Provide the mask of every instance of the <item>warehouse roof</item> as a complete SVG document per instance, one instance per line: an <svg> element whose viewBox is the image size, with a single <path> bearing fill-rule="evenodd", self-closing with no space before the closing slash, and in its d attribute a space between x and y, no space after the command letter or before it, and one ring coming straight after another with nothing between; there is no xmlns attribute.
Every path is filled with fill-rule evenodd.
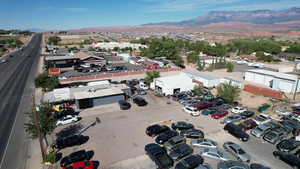
<svg viewBox="0 0 300 169"><path fill-rule="evenodd" d="M46 56L45 59L47 61L64 60L71 59L79 59L79 58L73 55L69 54L62 56L55 56L57 55L53 56Z"/></svg>
<svg viewBox="0 0 300 169"><path fill-rule="evenodd" d="M79 92L73 93L75 100L85 99L90 98L95 98L108 96L121 94L125 93L119 88L109 88L107 89L95 90L91 90Z"/></svg>
<svg viewBox="0 0 300 169"><path fill-rule="evenodd" d="M181 86L186 83L182 83L185 82L192 81L192 80L189 76L182 74L178 74L180 75L176 75L168 76L164 77L156 78L156 81L159 81L171 87L176 87Z"/></svg>
<svg viewBox="0 0 300 169"><path fill-rule="evenodd" d="M272 76L277 78L291 80L296 81L298 77L299 76L285 73L271 71L262 69L250 69L246 71L249 72L256 73L260 74Z"/></svg>
<svg viewBox="0 0 300 169"><path fill-rule="evenodd" d="M196 71L195 71L185 70L187 71L182 71L189 76L194 77L192 78L198 77L203 78L209 80L221 79L218 77L212 76L207 74Z"/></svg>

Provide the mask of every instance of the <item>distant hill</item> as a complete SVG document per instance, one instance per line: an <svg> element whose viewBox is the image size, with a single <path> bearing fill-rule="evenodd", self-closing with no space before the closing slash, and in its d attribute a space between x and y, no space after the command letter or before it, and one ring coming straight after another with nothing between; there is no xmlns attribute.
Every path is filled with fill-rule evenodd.
<svg viewBox="0 0 300 169"><path fill-rule="evenodd" d="M243 11L213 11L203 16L200 16L193 19L177 22L167 22L146 24L139 26L106 27L97 27L77 29L72 31L91 31L114 32L180 32L182 33L197 32L201 31L206 32L230 32L248 34L258 34L255 32L259 32L259 34L268 34L268 32L283 33L294 31L300 31L300 8L295 7L290 9L282 10L265 10Z"/></svg>
<svg viewBox="0 0 300 169"><path fill-rule="evenodd" d="M147 25L162 25L185 26L200 26L209 24L213 23L234 22L245 22L255 24L272 24L282 22L300 21L300 8L298 8L294 7L289 9L276 11L274 10L265 10L243 11L213 11L203 16L200 16L196 18L188 20L186 20L178 22L166 22L158 23L144 24Z"/></svg>

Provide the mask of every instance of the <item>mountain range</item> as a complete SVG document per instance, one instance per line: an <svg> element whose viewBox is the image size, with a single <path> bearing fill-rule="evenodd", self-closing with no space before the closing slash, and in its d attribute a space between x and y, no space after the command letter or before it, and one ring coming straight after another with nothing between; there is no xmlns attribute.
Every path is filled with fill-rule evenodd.
<svg viewBox="0 0 300 169"><path fill-rule="evenodd" d="M171 22L151 23L138 26L107 27L98 27L78 29L72 31L96 31L119 32L197 32L201 31L210 32L232 32L251 33L259 31L262 32L271 32L280 33L294 31L300 31L300 8L295 7L290 9L280 10L264 10L242 11L212 11L202 16L187 20L176 22Z"/></svg>

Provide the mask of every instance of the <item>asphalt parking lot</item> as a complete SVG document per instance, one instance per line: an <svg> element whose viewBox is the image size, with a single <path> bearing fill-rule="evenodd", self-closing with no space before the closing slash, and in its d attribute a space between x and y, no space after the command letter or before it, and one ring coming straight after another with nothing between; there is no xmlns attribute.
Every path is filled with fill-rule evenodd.
<svg viewBox="0 0 300 169"><path fill-rule="evenodd" d="M172 101L171 104L167 104L167 99L149 94L145 97L149 104L145 107L138 107L132 103L132 108L128 110L119 110L118 105L110 105L81 112L83 119L79 122L81 125L86 126L95 120L96 116L101 119L101 123L86 130L83 134L90 136L90 140L86 143L82 145L69 148L63 150L64 155L77 150L83 149L96 151L93 159L100 161L100 169L155 169L154 163L145 155L144 146L149 143L153 143L155 139L145 135L145 130L149 125L157 123L171 124L172 121L185 121L193 123L195 127L202 130L206 137L218 142L219 147L222 151L222 146L225 141L232 141L239 144L247 152L251 155L251 162L258 162L274 169L289 169L289 166L273 157L272 153L275 149L274 145L267 143L263 143L261 140L251 136L249 142L242 142L228 134L224 132L222 123L220 124L221 119L217 120L211 119L210 116L205 116L193 117L181 110L182 106L179 103ZM205 159L204 162L211 164L215 169L218 161L210 159ZM200 150L194 149L195 154Z"/></svg>

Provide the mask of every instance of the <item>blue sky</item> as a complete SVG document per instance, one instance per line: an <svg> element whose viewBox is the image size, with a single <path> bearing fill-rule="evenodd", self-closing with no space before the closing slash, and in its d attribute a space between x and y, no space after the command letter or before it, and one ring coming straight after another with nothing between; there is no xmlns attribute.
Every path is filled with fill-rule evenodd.
<svg viewBox="0 0 300 169"><path fill-rule="evenodd" d="M109 26L142 25L140 24L168 21L177 21L189 19L205 14L210 11L217 10L244 10L267 9L284 9L292 7L300 7L300 0L1 0L0 13L0 29L25 29L30 28L53 29L71 29L88 27Z"/></svg>

